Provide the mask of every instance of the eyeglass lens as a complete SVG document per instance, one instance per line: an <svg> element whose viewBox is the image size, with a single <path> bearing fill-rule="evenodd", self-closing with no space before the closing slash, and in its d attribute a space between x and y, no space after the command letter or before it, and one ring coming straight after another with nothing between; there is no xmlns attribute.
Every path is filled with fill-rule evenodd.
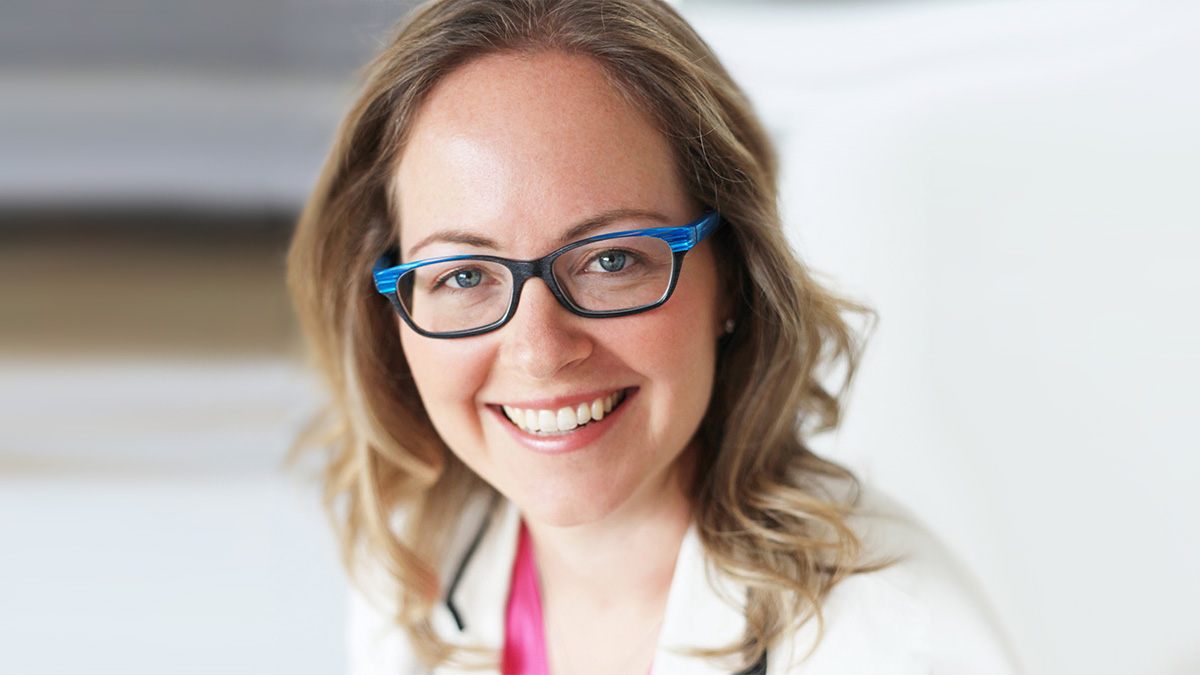
<svg viewBox="0 0 1200 675"><path fill-rule="evenodd" d="M552 267L554 277L564 295L579 309L597 312L617 312L649 306L660 301L669 289L673 271L674 255L668 243L655 237L633 236L589 242L568 250L557 257ZM508 309L514 290L512 272L502 264L480 260L458 260L421 266L402 275L398 281L398 295L402 305L416 326L430 333L446 333L480 328L499 321Z"/></svg>

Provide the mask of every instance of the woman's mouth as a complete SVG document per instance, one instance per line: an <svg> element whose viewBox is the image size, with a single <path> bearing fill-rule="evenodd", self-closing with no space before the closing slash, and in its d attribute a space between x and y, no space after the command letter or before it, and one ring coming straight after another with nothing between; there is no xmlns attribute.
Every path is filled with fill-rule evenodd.
<svg viewBox="0 0 1200 675"><path fill-rule="evenodd" d="M541 436L552 436L565 434L602 419L625 400L627 392L623 389L590 401L581 402L574 406L566 406L554 410L540 409L522 409L506 405L502 406L505 416L516 426L525 432Z"/></svg>

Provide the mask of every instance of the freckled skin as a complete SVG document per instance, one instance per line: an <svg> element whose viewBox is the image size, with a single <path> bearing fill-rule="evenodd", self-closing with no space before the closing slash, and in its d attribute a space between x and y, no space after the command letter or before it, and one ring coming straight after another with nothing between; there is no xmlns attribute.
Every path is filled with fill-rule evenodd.
<svg viewBox="0 0 1200 675"><path fill-rule="evenodd" d="M647 313L620 318L584 319L561 307L540 279L526 283L515 318L498 331L470 338L443 340L421 337L400 322L402 344L423 401L438 432L463 461L535 520L560 526L600 522L616 514L651 513L674 478L711 397L716 344L724 317L713 254L707 241L687 254L676 290L668 303ZM537 258L557 248L559 237L573 225L603 211L620 208L654 211L667 216L667 224L636 220L614 224L608 231L689 223L701 214L678 178L667 142L640 111L628 105L589 58L556 54L531 56L497 55L471 62L442 81L424 104L414 124L396 175L401 247L405 251L432 232L450 228L477 233L499 243L494 254L517 259ZM499 404L637 386L626 410L595 443L579 451L557 455L538 454L517 442L487 404ZM435 243L419 250L418 259L471 251L460 244Z"/></svg>

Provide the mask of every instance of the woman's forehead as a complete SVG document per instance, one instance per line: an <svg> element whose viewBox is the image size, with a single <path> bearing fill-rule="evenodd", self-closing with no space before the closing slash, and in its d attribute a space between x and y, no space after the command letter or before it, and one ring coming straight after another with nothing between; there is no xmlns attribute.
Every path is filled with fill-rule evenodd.
<svg viewBox="0 0 1200 675"><path fill-rule="evenodd" d="M477 60L448 76L431 92L414 121L393 185L401 224L401 245L406 248L442 228L483 228L516 245L521 238L540 239L561 234L556 230L613 208L663 212L673 219L687 219L691 210L667 142L646 116L615 88L596 62L587 57L546 53L535 55L496 55Z"/></svg>

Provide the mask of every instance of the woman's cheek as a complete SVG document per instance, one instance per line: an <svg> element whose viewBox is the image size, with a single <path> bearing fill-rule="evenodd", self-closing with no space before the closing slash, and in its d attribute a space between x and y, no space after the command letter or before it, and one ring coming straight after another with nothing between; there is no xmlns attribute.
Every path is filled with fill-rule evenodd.
<svg viewBox="0 0 1200 675"><path fill-rule="evenodd" d="M472 344L477 338L442 340L421 337L403 327L402 343L413 377L425 408L440 435L453 446L457 439L469 431L477 431L479 427L476 400L476 395L486 380L488 370L485 351Z"/></svg>

